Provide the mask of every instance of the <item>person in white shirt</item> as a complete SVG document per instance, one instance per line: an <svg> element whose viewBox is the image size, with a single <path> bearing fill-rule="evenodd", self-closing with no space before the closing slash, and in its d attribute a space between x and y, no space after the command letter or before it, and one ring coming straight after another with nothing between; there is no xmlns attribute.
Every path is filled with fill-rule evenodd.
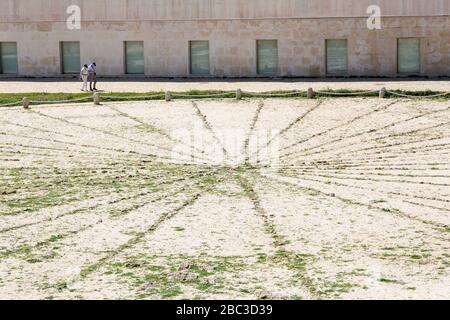
<svg viewBox="0 0 450 320"><path fill-rule="evenodd" d="M88 65L85 64L82 68L80 72L80 78L83 82L83 85L81 91L88 91L87 89L88 75L89 77Z"/></svg>
<svg viewBox="0 0 450 320"><path fill-rule="evenodd" d="M89 80L90 87L90 91L97 91L96 87L97 81L96 67L96 63L94 62L88 66ZM92 85L92 84L94 84L93 88Z"/></svg>

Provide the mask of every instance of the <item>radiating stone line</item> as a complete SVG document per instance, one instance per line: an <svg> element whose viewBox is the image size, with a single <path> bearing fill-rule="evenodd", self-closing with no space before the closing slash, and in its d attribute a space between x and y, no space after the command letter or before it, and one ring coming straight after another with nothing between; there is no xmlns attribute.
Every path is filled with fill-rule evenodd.
<svg viewBox="0 0 450 320"><path fill-rule="evenodd" d="M220 147L223 154L226 158L226 159L230 159L230 156L225 147L221 141L217 136L211 125L207 119L206 115L204 115L200 109L195 101L192 101L192 105L195 111L196 111L196 115L201 119L202 123L207 130L209 131L213 138Z"/></svg>
<svg viewBox="0 0 450 320"><path fill-rule="evenodd" d="M348 121L331 128L321 132L312 135L307 138L298 141L288 146L284 147L281 151L285 151L292 148L305 143L313 139L324 135L334 131L335 130L342 128L348 125L350 125L359 120L363 119L379 112L387 109L391 106L395 105L398 102L391 102L376 109L362 115L355 117Z"/></svg>
<svg viewBox="0 0 450 320"><path fill-rule="evenodd" d="M275 140L284 135L298 124L310 114L314 111L318 109L324 102L324 100L319 100L316 105L309 109L298 117L287 126L280 131L277 135L273 137L266 143L257 150L256 154L255 154L258 159L260 154L265 148L268 148ZM287 148L282 148L280 152L284 150Z"/></svg>
<svg viewBox="0 0 450 320"><path fill-rule="evenodd" d="M83 279L88 276L95 271L105 263L113 258L121 252L130 248L136 245L142 241L147 235L154 232L166 221L172 218L184 209L192 205L200 198L202 194L200 191L191 196L179 206L171 211L168 211L160 215L157 221L143 231L138 233L130 240L124 244L120 246L115 250L106 254L95 262L83 267L80 274Z"/></svg>
<svg viewBox="0 0 450 320"><path fill-rule="evenodd" d="M250 140L254 131L264 105L263 101L258 104L258 107L255 112L250 128L247 134L246 135L242 152L245 156L245 163L248 164L251 156L249 152L249 148Z"/></svg>
<svg viewBox="0 0 450 320"><path fill-rule="evenodd" d="M338 174L354 176L362 176L361 172L354 173L349 170L342 171L332 170L324 170L318 169L306 170L299 170L288 168L284 169L279 169L279 172L289 172L307 174L308 172L312 174L317 174L315 173L324 174ZM391 177L404 177L427 178L450 178L450 176L444 175L421 175L413 174L415 175L409 174L399 174L383 173L366 171L362 174L366 175L384 176Z"/></svg>
<svg viewBox="0 0 450 320"><path fill-rule="evenodd" d="M307 178L302 176L301 180L303 180L322 183L326 183L330 182L334 185L353 188L370 191L374 192L378 192L383 194L401 196L405 197L409 197L418 199L435 201L447 203L450 203L450 199L441 199L441 198L421 196L409 193L396 192L390 191L385 191L382 189L371 188L358 186L354 184L352 184L352 185L334 181L327 180L327 181L316 179L310 178L312 177Z"/></svg>
<svg viewBox="0 0 450 320"><path fill-rule="evenodd" d="M329 140L316 146L284 154L280 157L283 159L300 153L314 150L325 146L335 144L333 143L344 141L353 138L365 135L366 134L372 134L378 132L394 127L399 124L406 123L413 120L416 120L423 117L443 112L450 110L450 107L442 110L436 110L412 117L391 123L380 128L364 130L364 131L347 136Z"/></svg>
<svg viewBox="0 0 450 320"><path fill-rule="evenodd" d="M37 225L42 223L51 221L55 221L66 216L73 215L99 209L100 208L123 202L128 200L132 200L152 194L155 190L148 190L142 191L134 195L128 195L109 201L105 203L99 203L86 207L74 209L67 212L38 221L15 226L11 227L7 227L0 230L0 234L3 233L15 230L34 225ZM179 178L173 179L160 183L159 186L170 186L174 183L184 180L186 177ZM101 196L92 199L98 199L103 198L111 192L108 192ZM131 190L125 190L120 193L126 193L128 194ZM86 199L82 201L89 200L90 199Z"/></svg>
<svg viewBox="0 0 450 320"><path fill-rule="evenodd" d="M423 185L444 186L449 186L450 188L450 180L449 183L443 183L425 182L421 182L406 180L394 180L369 178L361 177L362 176L356 177L343 177L332 175L309 174L306 173L298 173L305 176L319 176L329 178L337 179L362 180L367 181L382 182L395 183L416 184Z"/></svg>
<svg viewBox="0 0 450 320"><path fill-rule="evenodd" d="M129 213L137 210L151 203L155 203L163 200L166 198L186 190L186 186L174 192L169 192L168 194L164 194L154 199L149 200L141 203L137 206L133 206L128 209L123 215L129 214ZM60 234L58 238L63 239L69 236L73 236L92 228L98 224L97 222L86 225L81 227L81 228L64 233ZM0 262L3 256L4 257L16 254L20 252L21 248L19 247L15 249L9 249L4 252L0 252ZM58 242L59 240L57 239L50 242L44 241L30 247L32 249L43 247L51 242L53 244ZM88 208L85 210L80 210L75 214L83 213L98 209L98 207L94 208ZM36 223L24 226L25 227L36 225L42 223L48 222L53 220L49 220L41 221L40 223ZM140 196L137 196L136 199L142 198L144 195ZM18 228L6 231L14 231L21 228ZM60 218L68 215L63 215L57 218ZM113 204L115 204L122 202L118 201ZM106 207L106 204L101 205Z"/></svg>
<svg viewBox="0 0 450 320"><path fill-rule="evenodd" d="M402 145L406 145L423 142L428 142L443 139L449 138L450 136L440 136L438 137L421 139L412 141L403 142L395 143L387 145L367 147L355 150L351 150L347 152L344 152L333 154L337 156L344 154L350 154L359 152L389 148ZM409 131L396 134L383 136L364 141L364 143L376 142L380 140L387 139L403 135L407 135L424 131L441 127L448 127L450 124L450 122L440 124L425 128ZM315 151L317 152L296 154L298 156L308 156L318 154L323 154L328 152L341 151L345 151L345 148L354 146L356 144L352 143L344 146L340 146L337 148Z"/></svg>
<svg viewBox="0 0 450 320"><path fill-rule="evenodd" d="M377 206L373 204L369 205L364 203L347 198L342 197L330 194L319 189L310 187L300 187L298 184L278 179L286 178L290 178L281 176L277 177L269 176L264 174L260 176L267 178L272 181L287 185L296 186L300 190L304 191L305 189L307 190L316 192L322 195L345 203L349 203L353 205L362 206L371 209L375 209L383 213L387 213L384 207ZM447 232L449 226L447 225L419 218L406 213L398 209L388 213L393 214L405 218L438 228L439 231L443 232Z"/></svg>
<svg viewBox="0 0 450 320"><path fill-rule="evenodd" d="M105 130L94 128L64 119L52 116L36 111L31 110L31 112L55 120L63 122L68 124L77 126L86 129L101 133L107 135L124 140L126 140L130 142L137 143L141 145L141 147L145 146L149 146L154 148L158 150L163 150L171 152L173 151L172 149L163 147L142 141L121 136L115 133ZM145 155L153 158L163 160L173 160L169 157L159 156L155 154L151 153ZM135 151L132 152L136 153Z"/></svg>
<svg viewBox="0 0 450 320"><path fill-rule="evenodd" d="M388 160L390 161L394 159L398 159L402 160L411 161L410 156L406 159L401 159L404 154L397 155L390 155L392 156L387 155L370 158L365 157L363 158L351 159L353 160L347 159L311 159L310 162L326 164L324 163L331 164L335 163L339 165L354 164L361 165L365 163L371 164L374 162L379 162L384 160ZM294 167L303 161L293 162L292 165ZM420 156L426 157L433 156L432 154L425 154ZM442 153L439 155L447 155L450 153ZM416 160L418 156L416 155L414 160ZM288 164L284 161L284 165ZM443 163L446 164L448 163Z"/></svg>
<svg viewBox="0 0 450 320"><path fill-rule="evenodd" d="M47 150L61 152L70 153L72 154L80 150L62 149L53 147L41 146L37 146L27 145L20 143L1 142L0 144L19 147L23 148L36 149ZM10 136L22 138L40 140L42 141L55 142L54 140L40 138L28 136L13 134L7 134L0 131L0 135ZM107 153L103 153L88 151L90 152L86 151L82 154L88 156L88 158L94 158L89 155L95 155L105 157L103 158L95 158L99 160L112 159ZM82 145L73 145L79 147ZM65 142L61 142L62 144L66 144ZM128 153L127 151L123 151L124 153ZM131 152L129 156L133 155ZM50 155L54 157L56 155ZM120 154L116 156L121 156ZM98 147L92 147L97 148Z"/></svg>
<svg viewBox="0 0 450 320"><path fill-rule="evenodd" d="M203 157L199 157L195 155L189 155L187 156L192 156L196 159L201 161L205 161L205 159L207 163L212 163L213 159L210 158L205 155L205 151L198 149L194 146L189 145L181 140L174 138L164 130L146 122L136 117L130 115L108 104L108 107L119 114L124 117L132 120L144 126L154 132L168 139L176 144L181 144L185 146L191 147L199 153L203 154ZM177 152L181 155L187 155L182 152Z"/></svg>
<svg viewBox="0 0 450 320"><path fill-rule="evenodd" d="M278 232L275 224L261 204L259 196L255 190L254 186L248 179L243 176L238 176L237 181L245 192L246 195L253 205L253 209L258 215L262 221L267 235L272 238L273 245L279 254L280 257L283 257L282 263L290 268L289 259L296 256L295 252L286 251L285 246L287 243L284 237ZM320 298L321 294L314 284L314 280L307 276L304 270L296 270L298 278L303 286L309 294L311 298Z"/></svg>
<svg viewBox="0 0 450 320"><path fill-rule="evenodd" d="M79 144L60 140L56 139L44 138L30 136L8 133L0 132L0 135L10 136L30 139L34 139L44 141L74 146L79 147L92 148L100 150L104 150L111 151L118 153L130 155L138 155L142 157L147 157L156 160L173 160L168 157L160 157L156 155L151 153L147 154L130 150L130 151L119 149L103 147L95 145Z"/></svg>

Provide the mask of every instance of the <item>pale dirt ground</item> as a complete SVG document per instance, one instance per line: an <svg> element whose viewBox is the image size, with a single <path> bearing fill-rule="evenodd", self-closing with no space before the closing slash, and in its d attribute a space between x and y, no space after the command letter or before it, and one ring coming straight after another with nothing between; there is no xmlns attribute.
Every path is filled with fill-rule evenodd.
<svg viewBox="0 0 450 320"><path fill-rule="evenodd" d="M165 91L182 92L192 90L217 90L234 91L239 88L245 91L254 92L262 92L284 90L306 90L312 86L315 90L338 89L363 90L378 90L383 87L393 90L419 90L450 91L450 80L446 79L442 80L419 80L398 79L394 80L390 79L358 79L352 80L314 79L302 80L302 79L290 80L203 80L196 81L190 80L165 80L167 79L129 80L123 81L121 80L99 79L98 89L108 92L144 92ZM46 92L63 92L68 93L79 92L81 88L81 83L74 80L48 79L45 80L41 79L6 80L0 80L0 93Z"/></svg>
<svg viewBox="0 0 450 320"><path fill-rule="evenodd" d="M382 100L371 98L314 100L298 99L207 100L197 101L110 103L95 108L90 104L34 107L27 111L20 108L3 108L0 122L0 299L380 299L450 299L450 104L448 100ZM271 167L245 164L256 156ZM271 140L259 139L266 130L275 130Z"/></svg>

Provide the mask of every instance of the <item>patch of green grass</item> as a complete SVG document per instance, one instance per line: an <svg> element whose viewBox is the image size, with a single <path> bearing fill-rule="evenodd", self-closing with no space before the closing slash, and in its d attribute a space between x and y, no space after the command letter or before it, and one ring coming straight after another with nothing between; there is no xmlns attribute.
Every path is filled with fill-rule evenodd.
<svg viewBox="0 0 450 320"><path fill-rule="evenodd" d="M63 235L52 235L48 240L48 242L56 242L62 239L63 239Z"/></svg>
<svg viewBox="0 0 450 320"><path fill-rule="evenodd" d="M160 180L166 181L167 177L183 176L187 174L195 174L195 168L186 166L166 165L149 165L142 162L131 162L121 163L119 168L109 171L100 169L94 170L85 170L81 167L65 171L49 170L42 172L29 168L20 169L8 168L0 169L0 173L6 181L0 186L0 194L9 196L0 198L0 203L6 209L0 210L0 215L13 215L25 212L32 212L51 207L91 198L94 195L104 191L113 192L140 190L147 187L151 191L158 191L164 183ZM113 163L107 163L105 167L118 165Z"/></svg>
<svg viewBox="0 0 450 320"><path fill-rule="evenodd" d="M193 264L189 270L189 271L195 273L200 277L207 277L211 275L212 273L208 271L203 267L199 265Z"/></svg>
<svg viewBox="0 0 450 320"><path fill-rule="evenodd" d="M8 257L13 255L17 255L21 256L28 257L28 258L32 256L32 247L26 244L24 244L17 247L17 248L6 250L2 252L0 252L0 258L3 257Z"/></svg>
<svg viewBox="0 0 450 320"><path fill-rule="evenodd" d="M259 93L249 93L243 92L242 95L243 98L251 98L256 95L259 98L268 98L265 96L269 94L272 95L280 95L280 98L283 98L282 95L290 94L286 97L295 98L295 97L306 98L307 96L307 92L305 91L292 91L280 90L276 90L274 91L270 91Z"/></svg>
<svg viewBox="0 0 450 320"><path fill-rule="evenodd" d="M37 210L51 206L55 205L58 201L59 198L63 195L65 195L64 191L49 190L49 191L42 195L32 196L20 199L16 199L12 201L6 203L9 208L14 209L18 208L22 208L30 210Z"/></svg>
<svg viewBox="0 0 450 320"><path fill-rule="evenodd" d="M349 292L355 285L351 283L345 282L337 281L335 282L330 282L326 284L326 288L322 290L321 289L321 293L326 296L337 297L339 297L341 294Z"/></svg>
<svg viewBox="0 0 450 320"><path fill-rule="evenodd" d="M317 191L310 189L308 189L305 191L308 195L313 196L319 196L319 193Z"/></svg>
<svg viewBox="0 0 450 320"><path fill-rule="evenodd" d="M181 232L185 231L185 228L177 226L176 228L175 226L174 230L177 232Z"/></svg>
<svg viewBox="0 0 450 320"><path fill-rule="evenodd" d="M382 277L377 280L380 282L387 283L396 284L400 284L403 282L393 279L391 279Z"/></svg>
<svg viewBox="0 0 450 320"><path fill-rule="evenodd" d="M63 281L61 281L57 283L56 286L55 286L58 291L62 291L68 288L68 286L67 282Z"/></svg>
<svg viewBox="0 0 450 320"><path fill-rule="evenodd" d="M389 213L400 213L401 211L399 209L393 208L382 208L382 211Z"/></svg>
<svg viewBox="0 0 450 320"><path fill-rule="evenodd" d="M86 98L87 103L92 97L92 93L0 93L0 105L4 104L20 102L24 96L28 98L32 101L60 101ZM131 97L136 101L143 100L161 100L165 99L163 91L155 91L153 92L136 93L134 92L110 92L100 93L104 96L103 101L124 101L124 98ZM172 99L190 99L213 98L235 98L235 92L216 90L192 90L180 92L172 92ZM262 99L271 97L265 95L281 95L280 98L304 98L308 96L306 91L270 91L262 93L249 93L243 92L242 98L255 98ZM344 89L334 90L328 89L323 91L325 91L337 94L332 96L333 98L346 97L377 97L379 91L367 92L360 90L352 90ZM432 91L428 90L422 91L418 90L416 91L390 90L396 93L418 97L429 96L443 93L445 92ZM330 95L317 93L315 97L330 97ZM386 92L386 98L396 98L396 96ZM450 94L440 98L442 99L450 99ZM207 97L212 95L224 95L219 97Z"/></svg>
<svg viewBox="0 0 450 320"><path fill-rule="evenodd" d="M181 289L177 286L173 287L164 287L161 291L161 295L162 299L167 299L175 297L181 294L183 294L182 293Z"/></svg>
<svg viewBox="0 0 450 320"><path fill-rule="evenodd" d="M427 90L413 90L415 91L409 90L389 90L392 92L400 94L418 97L430 96L444 93L446 92ZM389 93L386 93L386 96L389 97L396 97L396 96ZM448 94L445 98L449 98L450 96L450 94Z"/></svg>
<svg viewBox="0 0 450 320"><path fill-rule="evenodd" d="M87 98L93 95L89 93L0 93L0 104L6 104L20 101L25 97L29 98L29 100L34 101L45 101L66 100L70 100L74 99Z"/></svg>
<svg viewBox="0 0 450 320"><path fill-rule="evenodd" d="M268 258L267 254L262 253L258 253L257 255L258 257L257 259L258 263L264 263L266 262Z"/></svg>
<svg viewBox="0 0 450 320"><path fill-rule="evenodd" d="M374 200L369 203L374 204L386 203L387 201L383 199L378 199L380 200Z"/></svg>
<svg viewBox="0 0 450 320"><path fill-rule="evenodd" d="M150 256L140 255L136 256L127 257L125 261L110 263L106 265L106 274L115 274L123 281L133 287L138 288L137 298L142 299L157 296L163 299L168 299L182 295L182 288L186 287L190 287L201 292L217 292L225 288L224 284L223 273L234 272L245 266L238 257L213 257L200 255L196 257L186 256Z"/></svg>
<svg viewBox="0 0 450 320"><path fill-rule="evenodd" d="M291 269L298 271L304 271L308 260L312 258L313 256L309 254L305 254L297 253L292 252L282 249L277 251L273 257L269 258L275 262L282 262L290 269Z"/></svg>

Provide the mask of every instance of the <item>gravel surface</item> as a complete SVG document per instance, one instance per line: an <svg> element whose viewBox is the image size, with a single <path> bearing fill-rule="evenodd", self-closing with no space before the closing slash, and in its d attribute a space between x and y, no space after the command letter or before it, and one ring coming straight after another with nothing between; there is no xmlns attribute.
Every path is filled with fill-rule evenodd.
<svg viewBox="0 0 450 320"><path fill-rule="evenodd" d="M0 136L0 299L348 299L450 299L450 104L448 100L382 100L373 98L313 100L297 99L202 100L197 101L105 103L97 108L89 104L2 109Z"/></svg>
<svg viewBox="0 0 450 320"><path fill-rule="evenodd" d="M183 80L164 80L152 79L139 81L129 80L122 80L100 79L98 88L108 92L137 92L168 91L181 92L195 90L220 90L233 91L240 87L243 91L260 92L284 90L306 90L312 86L315 90L338 89L361 90L378 90L383 87L393 90L417 90L450 91L450 80L413 80L369 79L345 80L321 79L299 80L216 80L212 81L208 80L201 81ZM43 80L34 80L25 79L21 80L6 80L0 81L0 93L43 92L63 92L67 93L80 92L81 87L81 83L74 80L49 79Z"/></svg>

